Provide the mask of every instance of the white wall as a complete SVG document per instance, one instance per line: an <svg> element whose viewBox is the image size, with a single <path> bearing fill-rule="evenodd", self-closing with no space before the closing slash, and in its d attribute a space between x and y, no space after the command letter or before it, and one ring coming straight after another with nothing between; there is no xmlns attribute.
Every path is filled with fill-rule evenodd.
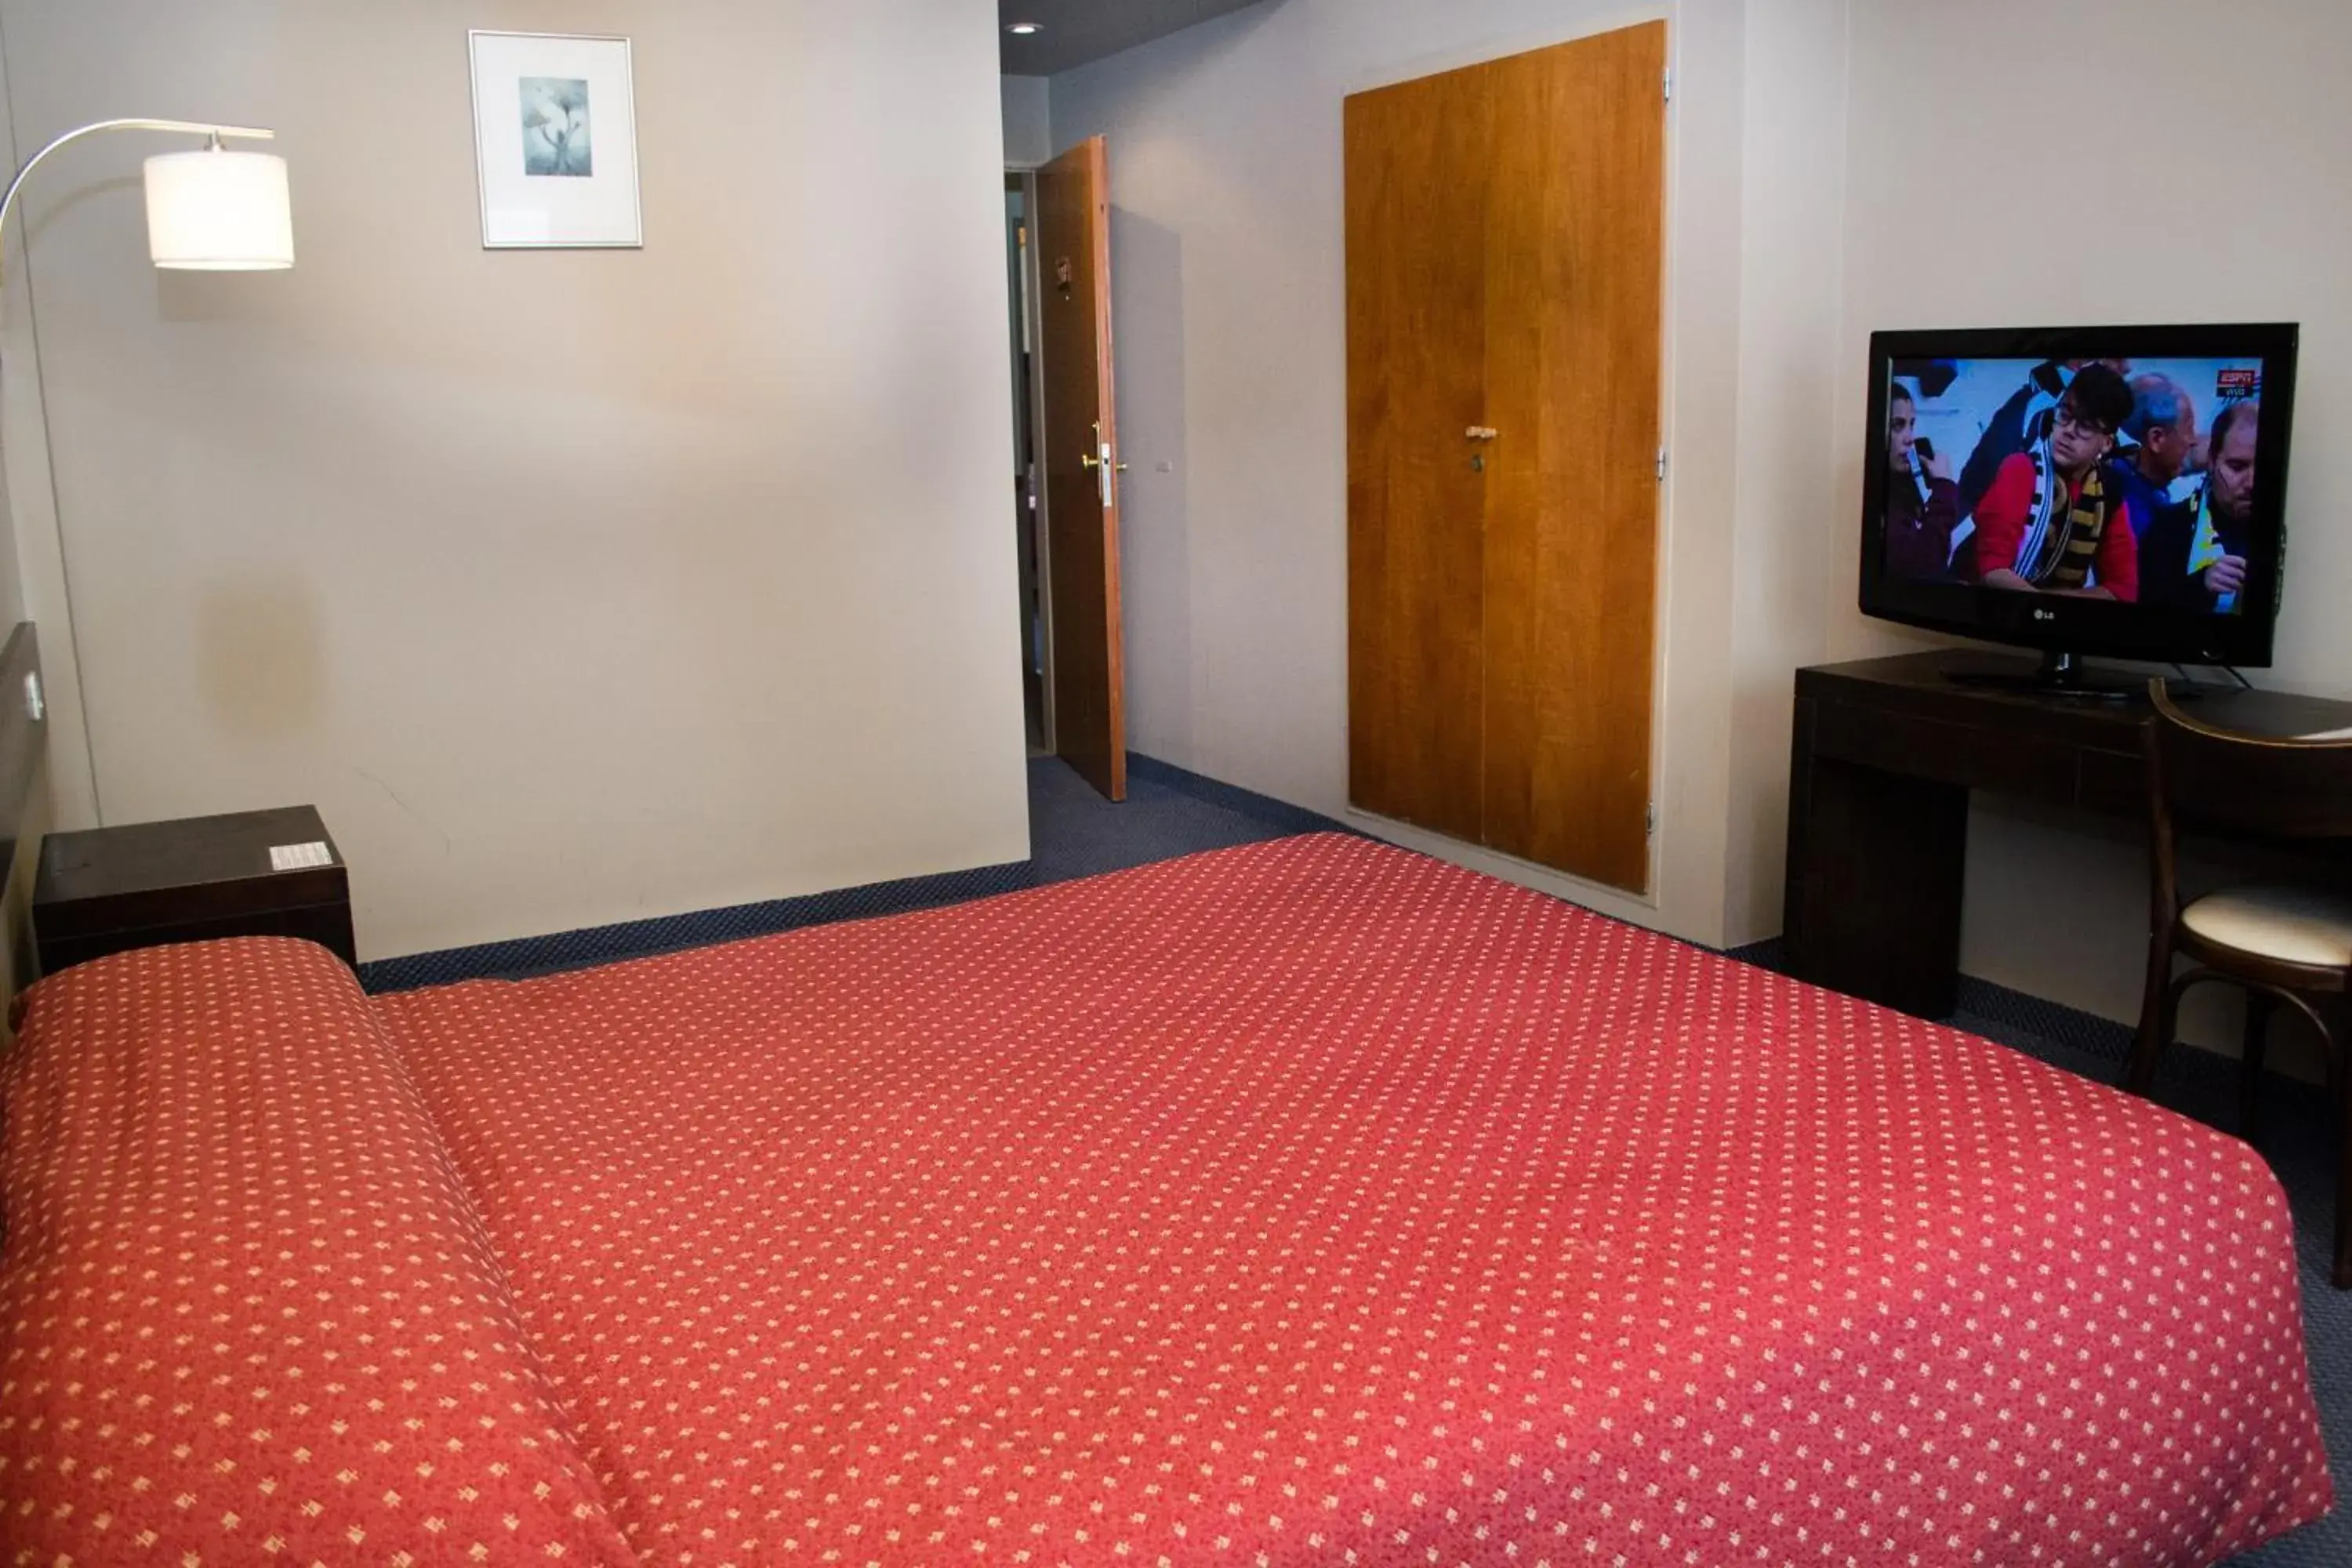
<svg viewBox="0 0 2352 1568"><path fill-rule="evenodd" d="M2352 620L2341 609L2352 571L2352 450L2334 436L2352 419L2352 298L2343 260L2352 248L2352 117L2343 107L2345 66L2352 60L2352 7L2315 0L2245 0L2222 8L2197 0L1980 0L1962 7L1936 0L1873 0L1854 7L1839 395L1832 420L1837 469L1818 539L1835 593L1830 651L1844 658L1917 645L1851 610L1860 495L1866 340L1872 329L2064 322L2299 320L2304 328L2288 511L2294 542L2273 685L2352 697ZM1981 800L1972 817L1963 963L1968 972L2120 1019L2137 1016L2146 914L2145 863L2137 827Z"/></svg>
<svg viewBox="0 0 2352 1568"><path fill-rule="evenodd" d="M1055 79L1045 139L1039 86L996 78L993 22L972 5L865 7L430 3L390 16L244 0L178 16L122 0L66 7L3 0L17 144L121 107L276 121L294 158L303 265L290 279L158 278L142 261L131 148L79 149L36 189L32 287L12 268L0 412L26 601L46 633L64 808L88 814L43 447L54 436L100 783L112 819L316 798L358 863L363 942L384 953L1018 857L1024 851L1011 565L996 517L1003 427L997 166L1109 132L1125 437L1131 731L1139 749L1327 812L1345 810L1344 317L1339 112L1347 92L1664 14L1673 25L1670 330L1658 894L1646 905L1456 850L1457 856L1702 941L1742 941L1777 927L1790 668L1917 643L1851 610L1865 337L1883 325L2288 317L2306 329L2291 513L2297 529L2276 684L2352 692L2352 626L2331 606L2352 567L2352 459L2324 439L2351 401L2338 258L2352 237L2352 121L2333 110L2352 8L2264 0L2218 12L2201 0L1872 1L1280 0ZM629 32L636 37L649 248L631 255L485 255L477 248L462 32L467 25ZM2133 829L1987 802L1976 812L1965 962L1971 972L2120 1017L2136 1010L2143 873ZM2113 146L2058 161L2091 203L2079 226L2034 184L2055 120ZM826 155L760 157L772 200L741 196L744 141ZM880 211L811 247L798 215ZM37 298L50 432L23 316ZM2053 116L2084 93L2082 61L2098 61L2096 112Z"/></svg>
<svg viewBox="0 0 2352 1568"><path fill-rule="evenodd" d="M42 172L33 192L34 294L100 796L113 822L314 800L352 860L362 952L380 956L1022 858L1027 853L1013 554L1003 509L1007 398L997 39L992 8L971 0L910 0L887 6L697 0L436 0L374 8L250 0L166 8L134 0L5 0L16 144L108 113L232 118L278 126L292 170L300 265L289 275L157 275L144 259L135 143L86 143ZM633 35L646 243L642 252L485 252L479 247L466 38L468 26ZM54 668L65 646L37 521L19 511L20 554ZM20 331L10 331L7 446L21 453Z"/></svg>
<svg viewBox="0 0 2352 1568"><path fill-rule="evenodd" d="M1739 352L1743 7L1727 0L1632 7L1607 0L1496 0L1472 7L1433 0L1280 0L1054 79L1051 101L1055 146L1102 132L1110 137L1116 312L1123 441L1132 466L1124 520L1130 742L1140 752L1334 815L1347 810L1345 397L1341 102L1349 92L1667 15L1678 87L1671 132L1668 429L1676 454L1667 498L1660 735L1660 858L1654 902L1632 900L1403 830L1398 838L1708 942L1723 936L1729 752L1735 447Z"/></svg>
<svg viewBox="0 0 2352 1568"><path fill-rule="evenodd" d="M48 699L52 756L79 758L85 754L73 653L64 617L47 621L45 594L56 582L57 541L37 338L32 331L32 276L26 247L22 197L4 233L0 233L0 616L9 624L27 616L44 622L43 667ZM7 93L8 63L4 38L0 38L0 164L13 172L19 160Z"/></svg>
<svg viewBox="0 0 2352 1568"><path fill-rule="evenodd" d="M1050 79L1008 74L1000 79L1005 166L1017 169L1034 168L1049 161L1055 155L1050 127Z"/></svg>
<svg viewBox="0 0 2352 1568"><path fill-rule="evenodd" d="M2336 109L2341 62L2352 58L2352 6L2268 0L2220 10L2200 1L1685 0L1675 6L1669 418L1675 459L1667 512L1659 898L1648 908L1407 832L1396 837L1701 941L1740 943L1780 929L1790 672L1802 664L1927 645L1853 610L1867 334L1892 326L2288 318L2305 325L2291 516L2296 537L2274 684L2352 695L2352 622L2330 608L2352 572L2352 461L2328 440L2352 397L2340 257L2352 251L2352 120ZM1124 429L1132 461L1126 547L1132 732L1139 749L1327 812L1345 810L1344 385L1339 101L1346 92L1638 19L1608 5L1286 0L1061 77L1052 84L1055 144L1100 130L1111 136ZM2137 1016L2147 895L2138 827L1984 799L1974 813L1963 964L1971 973L2122 1019ZM2034 171L2058 169L2082 205L2077 216Z"/></svg>
<svg viewBox="0 0 2352 1568"><path fill-rule="evenodd" d="M1849 0L1748 0L1734 536L1734 605L1728 679L1733 691L1723 942L1735 946L1779 932L1782 921L1793 670L1826 658L1831 612L1846 584L1825 574L1814 539L1835 523L1824 511L1841 445L1822 425L1848 366L1840 355Z"/></svg>
<svg viewBox="0 0 2352 1568"><path fill-rule="evenodd" d="M19 366L17 353L0 354L0 539L14 540L17 506L12 495L11 470L30 466L19 459L5 423L9 404L37 394L38 382L31 365ZM12 221L0 236L0 286L9 297L0 302L0 339L11 345L29 341L29 302L15 298L25 290L13 285L23 277L25 256L22 222ZM26 615L21 570L14 549L0 549L0 639ZM5 40L0 40L0 169L13 171L19 162L7 126Z"/></svg>

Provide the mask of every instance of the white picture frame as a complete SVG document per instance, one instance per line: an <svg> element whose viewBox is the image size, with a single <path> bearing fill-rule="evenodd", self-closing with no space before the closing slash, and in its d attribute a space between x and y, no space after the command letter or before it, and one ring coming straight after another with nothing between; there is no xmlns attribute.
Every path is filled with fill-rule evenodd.
<svg viewBox="0 0 2352 1568"><path fill-rule="evenodd" d="M631 43L628 37L472 30L468 35L483 244L485 248L642 247Z"/></svg>

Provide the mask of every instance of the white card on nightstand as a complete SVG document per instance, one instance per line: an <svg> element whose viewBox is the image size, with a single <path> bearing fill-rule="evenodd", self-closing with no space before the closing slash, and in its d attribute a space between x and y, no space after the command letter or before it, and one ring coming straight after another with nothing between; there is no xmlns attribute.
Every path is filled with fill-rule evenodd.
<svg viewBox="0 0 2352 1568"><path fill-rule="evenodd" d="M273 871L280 872L332 866L333 860L330 847L324 841L312 841L301 844L272 846L269 852Z"/></svg>

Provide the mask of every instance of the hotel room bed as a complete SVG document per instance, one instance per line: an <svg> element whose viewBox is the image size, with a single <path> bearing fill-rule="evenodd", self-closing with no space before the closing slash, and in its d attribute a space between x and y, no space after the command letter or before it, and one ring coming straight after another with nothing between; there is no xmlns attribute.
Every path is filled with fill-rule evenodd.
<svg viewBox="0 0 2352 1568"><path fill-rule="evenodd" d="M541 979L364 998L323 951L267 940L152 950L83 966L37 986L4 1072L5 1250L0 1257L0 1531L14 1561L728 1563L2210 1563L2318 1516L2333 1500L2305 1367L2287 1209L2268 1168L2236 1141L1991 1044L1777 977L1394 848L1320 835L1252 846L1011 897Z"/></svg>

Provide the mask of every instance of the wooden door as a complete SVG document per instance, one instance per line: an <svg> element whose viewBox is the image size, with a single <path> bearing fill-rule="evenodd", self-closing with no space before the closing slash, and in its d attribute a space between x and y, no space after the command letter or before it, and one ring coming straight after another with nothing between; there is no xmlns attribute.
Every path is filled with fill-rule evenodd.
<svg viewBox="0 0 2352 1568"><path fill-rule="evenodd" d="M1454 73L1348 99L1344 113L1349 330L1349 726L1351 798L1361 808L1475 842L1482 837L1484 669L1484 486L1463 433L1485 416L1486 279L1480 246L1490 184L1461 172L1482 169L1492 140L1492 99L1468 73Z"/></svg>
<svg viewBox="0 0 2352 1568"><path fill-rule="evenodd" d="M1646 889L1656 570L1663 289L1664 25L1657 22L1352 98L1347 132L1349 299L1351 795L1370 809L1615 887Z"/></svg>
<svg viewBox="0 0 2352 1568"><path fill-rule="evenodd" d="M1056 752L1101 793L1115 802L1126 798L1123 649L1118 552L1118 491L1112 354L1107 151L1103 139L1095 137L1037 171L1036 237L1041 277L1039 320L1048 585L1051 600L1054 730Z"/></svg>
<svg viewBox="0 0 2352 1568"><path fill-rule="evenodd" d="M1486 231L1489 426L1497 429L1487 478L1486 843L1499 850L1636 892L1647 888L1662 353L1665 24L1654 23L1498 62L1490 69L1497 130Z"/></svg>

